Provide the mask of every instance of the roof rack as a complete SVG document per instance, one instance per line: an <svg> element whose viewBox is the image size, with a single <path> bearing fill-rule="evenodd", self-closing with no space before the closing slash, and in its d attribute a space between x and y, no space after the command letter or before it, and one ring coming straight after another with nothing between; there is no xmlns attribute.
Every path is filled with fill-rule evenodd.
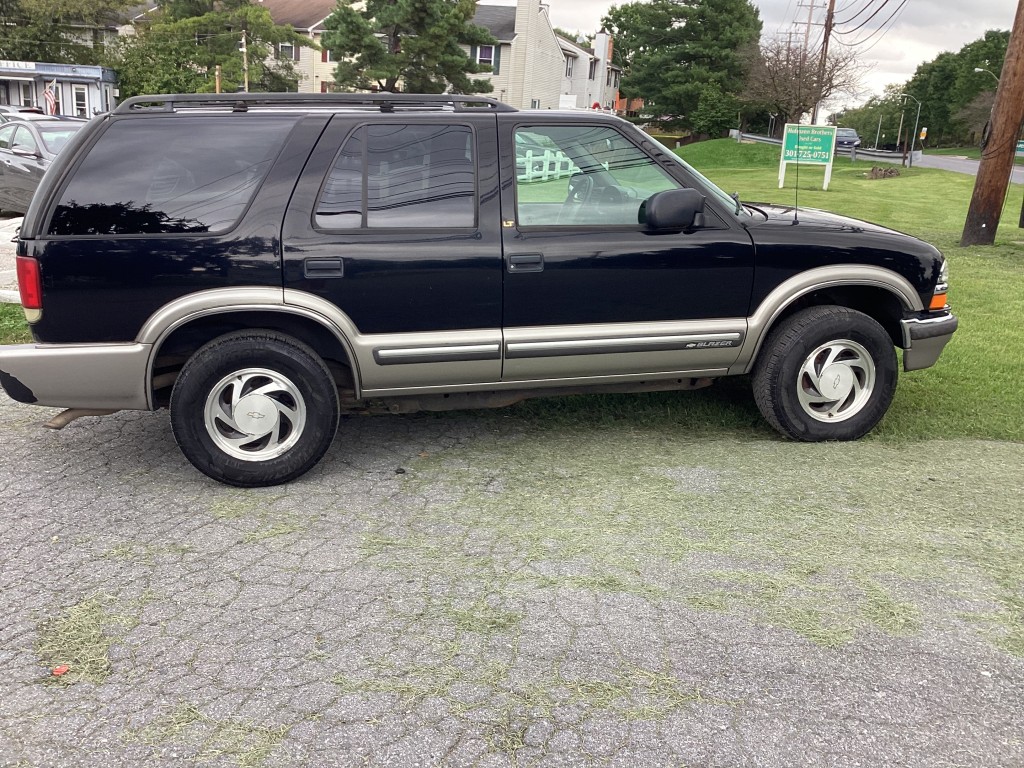
<svg viewBox="0 0 1024 768"><path fill-rule="evenodd" d="M251 107L316 107L320 108L347 107L379 110L385 114L399 110L430 110L516 112L515 108L489 97L458 94L352 93L310 94L306 93L233 93L229 94L198 94L146 95L129 98L117 106L113 114L127 114L143 112L170 112L191 108L230 107L232 111L245 112Z"/></svg>

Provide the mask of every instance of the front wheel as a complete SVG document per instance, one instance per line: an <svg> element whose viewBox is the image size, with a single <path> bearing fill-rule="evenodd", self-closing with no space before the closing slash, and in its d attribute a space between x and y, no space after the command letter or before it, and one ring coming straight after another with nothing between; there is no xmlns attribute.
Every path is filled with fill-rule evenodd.
<svg viewBox="0 0 1024 768"><path fill-rule="evenodd" d="M231 485L249 487L276 485L297 478L318 463L332 443L340 420L337 389L328 368L312 349L291 337L271 331L245 331L225 335L205 345L188 360L174 385L170 405L172 431L182 452L195 467L212 478Z"/></svg>
<svg viewBox="0 0 1024 768"><path fill-rule="evenodd" d="M753 391L757 405L768 422L785 435L801 441L854 440L869 432L883 417L891 403L898 379L896 354L890 337L878 322L861 312L838 306L811 307L797 313L773 329L760 353L753 378Z"/></svg>

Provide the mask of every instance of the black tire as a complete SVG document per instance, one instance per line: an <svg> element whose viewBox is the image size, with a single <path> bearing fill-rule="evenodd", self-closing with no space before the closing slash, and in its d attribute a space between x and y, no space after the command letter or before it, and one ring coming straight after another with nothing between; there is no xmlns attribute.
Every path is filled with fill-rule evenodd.
<svg viewBox="0 0 1024 768"><path fill-rule="evenodd" d="M776 430L789 437L806 442L855 440L869 432L882 418L891 404L898 378L896 353L891 338L878 322L863 313L841 306L819 306L800 311L782 322L771 331L758 357L753 378L753 397L765 418Z"/></svg>
<svg viewBox="0 0 1024 768"><path fill-rule="evenodd" d="M339 403L336 385L326 365L312 349L287 335L267 330L252 330L226 334L205 345L187 361L173 387L170 403L170 417L175 440L187 459L207 476L230 485L245 487L269 486L284 483L301 476L321 460L333 442L339 423Z"/></svg>

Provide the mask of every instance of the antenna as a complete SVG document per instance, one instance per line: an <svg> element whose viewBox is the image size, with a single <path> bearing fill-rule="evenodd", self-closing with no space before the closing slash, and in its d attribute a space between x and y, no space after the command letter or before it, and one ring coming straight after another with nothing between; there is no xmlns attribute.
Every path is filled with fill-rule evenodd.
<svg viewBox="0 0 1024 768"><path fill-rule="evenodd" d="M794 215L793 224L795 225L799 223L798 217L799 207L798 199L799 197L799 171L801 163L799 159L801 155L801 134L799 124L797 130L797 151L796 174L796 185L794 195Z"/></svg>

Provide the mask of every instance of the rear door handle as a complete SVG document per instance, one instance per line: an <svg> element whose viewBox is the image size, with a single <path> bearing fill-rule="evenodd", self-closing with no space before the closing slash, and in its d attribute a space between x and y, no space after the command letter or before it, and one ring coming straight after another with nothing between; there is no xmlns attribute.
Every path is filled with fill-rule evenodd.
<svg viewBox="0 0 1024 768"><path fill-rule="evenodd" d="M304 276L308 279L343 277L344 271L343 260L339 258L311 258L304 261Z"/></svg>
<svg viewBox="0 0 1024 768"><path fill-rule="evenodd" d="M510 256L508 270L510 273L531 272L539 272L544 270L543 254L539 253L531 254L519 254Z"/></svg>

